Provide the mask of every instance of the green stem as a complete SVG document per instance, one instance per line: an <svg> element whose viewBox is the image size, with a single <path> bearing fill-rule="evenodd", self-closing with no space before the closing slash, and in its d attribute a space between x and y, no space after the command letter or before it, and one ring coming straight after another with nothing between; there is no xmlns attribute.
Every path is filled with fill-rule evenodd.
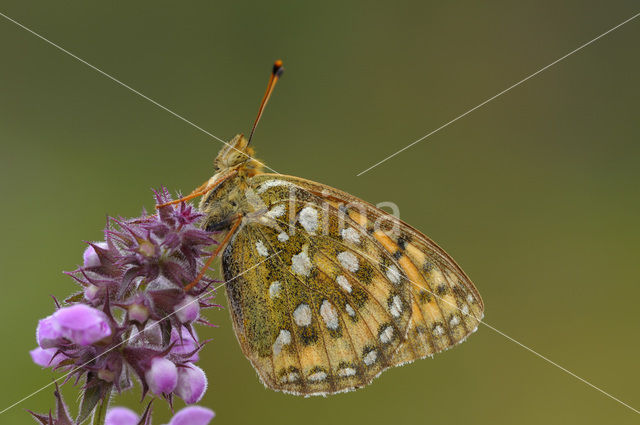
<svg viewBox="0 0 640 425"><path fill-rule="evenodd" d="M111 397L112 386L108 386L101 400L94 410L92 418L92 425L103 425L104 423L106 413Z"/></svg>

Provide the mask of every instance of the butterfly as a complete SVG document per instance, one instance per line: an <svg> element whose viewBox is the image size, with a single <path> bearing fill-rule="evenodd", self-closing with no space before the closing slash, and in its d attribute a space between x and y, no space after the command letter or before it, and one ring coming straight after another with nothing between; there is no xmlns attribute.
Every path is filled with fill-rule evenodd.
<svg viewBox="0 0 640 425"><path fill-rule="evenodd" d="M233 327L242 350L267 388L298 395L324 395L353 390L367 385L384 370L441 352L463 341L476 330L483 316L483 302L473 283L449 255L425 235L388 213L343 191L298 177L264 172L262 163L255 159L250 141L267 102L282 72L282 61L276 61L249 140L239 134L221 149L214 162L215 175L188 196L174 203L202 196L199 207L204 216L203 226L208 230L227 232L211 259L220 253Z"/></svg>

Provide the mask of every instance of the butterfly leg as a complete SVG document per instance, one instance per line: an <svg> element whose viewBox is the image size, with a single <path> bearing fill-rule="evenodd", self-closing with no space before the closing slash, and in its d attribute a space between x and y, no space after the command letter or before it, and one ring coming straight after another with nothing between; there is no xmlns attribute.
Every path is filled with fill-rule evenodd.
<svg viewBox="0 0 640 425"><path fill-rule="evenodd" d="M177 204L181 202L185 202L197 197L205 194L213 189L214 185L209 185L209 181L207 181L193 191L188 195L182 198L161 204L156 205L156 209L171 205Z"/></svg>
<svg viewBox="0 0 640 425"><path fill-rule="evenodd" d="M161 204L156 205L156 209L175 204L188 201L197 197L204 195L214 189L217 185L226 180L237 173L235 169L234 171L214 181L209 180L204 183L194 190L188 195L179 199L168 202Z"/></svg>
<svg viewBox="0 0 640 425"><path fill-rule="evenodd" d="M227 244L239 226L242 220L242 216L238 216L233 223L233 224L229 231L221 243L217 247L213 252L196 278L186 286L184 288L184 292L188 291L194 287L203 277L213 261Z"/></svg>

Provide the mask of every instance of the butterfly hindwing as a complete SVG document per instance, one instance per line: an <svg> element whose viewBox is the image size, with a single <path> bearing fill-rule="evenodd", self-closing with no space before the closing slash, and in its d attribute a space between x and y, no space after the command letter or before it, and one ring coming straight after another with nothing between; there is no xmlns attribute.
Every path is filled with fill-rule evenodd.
<svg viewBox="0 0 640 425"><path fill-rule="evenodd" d="M259 174L251 179L249 198L254 197L255 212L245 218L224 252L223 263L233 322L241 347L266 385L273 389L304 395L335 393L364 386L387 368L430 355L455 345L476 329L483 310L482 302L472 283L447 254L428 238L392 216L352 196L320 184L290 176ZM379 222L387 220L392 226L378 226Z"/></svg>
<svg viewBox="0 0 640 425"><path fill-rule="evenodd" d="M333 208L322 210L321 200L311 197L291 205L285 195L277 197L262 196L267 202L264 213L245 222L233 237L223 256L225 278L234 280L226 284L236 331L244 352L251 361L266 385L272 388L300 394L332 393L364 386L391 364L393 355L404 339L410 320L410 295L406 282L390 281L381 266L367 256L377 250L362 233L358 250L354 235L343 239L337 227L339 211ZM318 231L323 220L329 221L330 232L324 236ZM378 256L392 258L385 251L377 248Z"/></svg>
<svg viewBox="0 0 640 425"><path fill-rule="evenodd" d="M272 192L275 185L281 190L287 190L290 197L312 193L322 198L323 202L341 210L352 220L359 232L392 255L394 262L389 264L383 257L378 261L387 271L387 275L392 277L397 267L401 273L410 283L412 316L407 335L407 340L395 355L392 363L401 364L445 350L459 343L476 330L483 315L484 306L478 291L468 277L448 254L429 238L395 217L355 197L331 187L296 177L264 174L259 177ZM364 255L371 255L368 251L375 252L370 243L366 247L362 247Z"/></svg>

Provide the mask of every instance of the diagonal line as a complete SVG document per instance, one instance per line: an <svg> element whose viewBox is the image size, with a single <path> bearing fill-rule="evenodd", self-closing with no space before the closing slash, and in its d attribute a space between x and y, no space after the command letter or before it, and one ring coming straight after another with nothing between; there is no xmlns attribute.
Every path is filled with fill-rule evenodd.
<svg viewBox="0 0 640 425"><path fill-rule="evenodd" d="M582 45L528 76L474 107L418 139L373 165L357 174L358 177L406 150L418 143L448 126L495 99L507 92L539 74L561 61L591 44L634 19L640 16L640 12L631 17Z"/></svg>
<svg viewBox="0 0 640 425"><path fill-rule="evenodd" d="M463 314L472 318L507 339L561 370L615 401L640 415L640 411L631 406L593 384L543 355L500 330L468 312L466 313L455 304L443 298L437 294L413 281L407 277L404 277L410 282L417 287L428 292L435 297L455 308ZM390 268L377 260L372 258L367 255L360 253L365 257L390 271Z"/></svg>
<svg viewBox="0 0 640 425"><path fill-rule="evenodd" d="M113 81L148 101L179 119L190 125L205 134L230 147L235 150L247 156L258 163L277 174L281 174L272 168L232 146L230 144L177 113L135 89L111 75L79 57L19 22L0 12L0 16L1 16L44 41L59 50Z"/></svg>
<svg viewBox="0 0 640 425"><path fill-rule="evenodd" d="M130 342L131 340L147 330L153 327L195 302L197 302L201 299L208 296L221 287L234 280L265 262L283 251L280 250L261 261L248 269L195 298L195 299L159 320L154 322L148 326L134 334L131 335L126 339L114 346L61 376L51 382L19 400L0 411L0 415L37 394L61 380L81 369L96 359L101 357L126 343Z"/></svg>

